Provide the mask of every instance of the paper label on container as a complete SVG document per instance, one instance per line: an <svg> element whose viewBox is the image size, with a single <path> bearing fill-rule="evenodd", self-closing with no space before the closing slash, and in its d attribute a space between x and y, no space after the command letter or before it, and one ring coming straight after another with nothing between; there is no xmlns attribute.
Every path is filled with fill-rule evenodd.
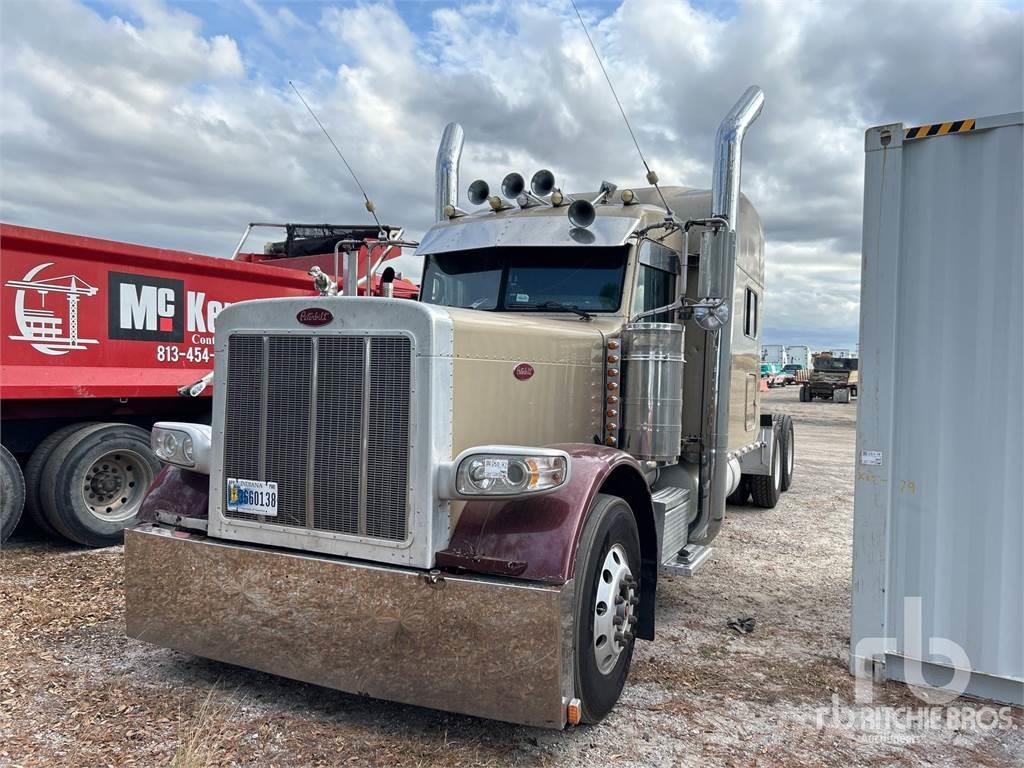
<svg viewBox="0 0 1024 768"><path fill-rule="evenodd" d="M861 453L860 464L868 466L881 466L883 463L883 455L882 451L868 450L862 450Z"/></svg>

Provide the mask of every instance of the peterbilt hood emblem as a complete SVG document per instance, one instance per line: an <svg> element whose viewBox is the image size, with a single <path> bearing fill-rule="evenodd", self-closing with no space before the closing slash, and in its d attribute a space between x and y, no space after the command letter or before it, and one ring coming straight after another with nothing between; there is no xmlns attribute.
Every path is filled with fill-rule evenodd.
<svg viewBox="0 0 1024 768"><path fill-rule="evenodd" d="M535 373L533 366L528 363L519 363L514 369L513 374L516 379L522 381L530 379Z"/></svg>
<svg viewBox="0 0 1024 768"><path fill-rule="evenodd" d="M329 310L321 308L306 308L299 311L296 316L297 321L308 326L322 326L328 324L334 319L333 315Z"/></svg>

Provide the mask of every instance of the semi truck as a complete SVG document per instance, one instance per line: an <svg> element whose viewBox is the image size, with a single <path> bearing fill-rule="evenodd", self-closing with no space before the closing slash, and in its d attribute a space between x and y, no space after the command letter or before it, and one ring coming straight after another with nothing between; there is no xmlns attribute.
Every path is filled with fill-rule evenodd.
<svg viewBox="0 0 1024 768"><path fill-rule="evenodd" d="M349 295L261 300L232 304L217 318L213 426L168 421L154 426L152 442L164 465L125 539L127 635L180 651L371 697L553 729L601 719L613 708L627 680L636 640L654 640L656 592L662 574L693 575L704 565L725 517L727 499L771 509L794 475L793 422L762 410L758 385L765 242L760 217L739 189L743 137L762 109L764 94L752 86L718 128L711 190L657 186L621 190L608 181L591 193L562 193L551 171L505 176L498 196L483 179L469 186L470 213L459 207L458 176L464 133L454 122L446 127L437 155L436 220L415 249L425 263L418 302Z"/></svg>
<svg viewBox="0 0 1024 768"><path fill-rule="evenodd" d="M0 225L0 296L0 404L2 408L0 460L0 543L9 537L25 512L42 531L91 547L120 543L123 528L133 523L145 493L161 467L150 446L149 428L156 420L209 420L210 398L179 398L179 387L213 368L215 327L221 312L236 301L275 296L309 296L315 293L308 271L319 268L328 281L342 247L359 251L359 290L365 294L370 273L370 292L379 292L381 278L374 269L383 258L397 254L387 240L399 230L340 225L249 224L231 260L6 224ZM396 296L416 296L417 286L398 279L389 290ZM254 231L274 233L270 241L247 249Z"/></svg>
<svg viewBox="0 0 1024 768"><path fill-rule="evenodd" d="M799 398L801 402L809 402L817 398L843 403L848 403L859 394L859 360L856 358L832 356L817 356L809 378L801 386Z"/></svg>

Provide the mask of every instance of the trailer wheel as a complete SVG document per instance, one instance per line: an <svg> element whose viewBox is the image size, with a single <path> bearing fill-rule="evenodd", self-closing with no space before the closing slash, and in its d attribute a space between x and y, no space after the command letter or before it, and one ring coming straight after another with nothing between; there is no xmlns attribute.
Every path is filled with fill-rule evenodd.
<svg viewBox="0 0 1024 768"><path fill-rule="evenodd" d="M781 489L783 458L780 430L774 430L771 470L770 475L749 475L749 482L753 504L758 507L769 509L775 508L780 496Z"/></svg>
<svg viewBox="0 0 1024 768"><path fill-rule="evenodd" d="M0 544L6 541L14 531L21 517L25 500L25 485L23 476L20 466L15 458L6 447L0 445Z"/></svg>
<svg viewBox="0 0 1024 768"><path fill-rule="evenodd" d="M637 523L629 504L619 497L599 493L586 519L575 559L576 597L574 673L577 694L581 701L582 722L596 723L606 716L618 700L629 672L634 648L634 630L637 620L640 586L639 578L641 558Z"/></svg>
<svg viewBox="0 0 1024 768"><path fill-rule="evenodd" d="M783 416L781 426L782 463L781 467L782 471L780 488L784 493L791 487L795 463L795 447L793 422L791 416Z"/></svg>
<svg viewBox="0 0 1024 768"><path fill-rule="evenodd" d="M799 393L799 400L802 402L810 402L811 398L810 392L808 387L802 386Z"/></svg>
<svg viewBox="0 0 1024 768"><path fill-rule="evenodd" d="M67 425L52 432L37 445L26 464L24 473L26 492L25 511L28 518L43 532L56 537L62 536L48 520L42 509L40 498L40 483L44 466L55 448L66 438L73 433L87 426L93 426L96 422L86 422Z"/></svg>
<svg viewBox="0 0 1024 768"><path fill-rule="evenodd" d="M146 492L159 471L160 464L150 448L148 431L132 425L109 423L85 426L67 436L50 455L41 473L40 498L43 512L56 530L71 540L87 546L102 547L120 543L123 539L123 529L133 524Z"/></svg>

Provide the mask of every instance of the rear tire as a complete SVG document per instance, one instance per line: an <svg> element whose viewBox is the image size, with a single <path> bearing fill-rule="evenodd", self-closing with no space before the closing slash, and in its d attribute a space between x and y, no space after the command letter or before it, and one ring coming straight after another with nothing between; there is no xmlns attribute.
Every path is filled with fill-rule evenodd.
<svg viewBox="0 0 1024 768"><path fill-rule="evenodd" d="M49 521L42 510L40 498L40 485L43 469L54 449L70 435L85 427L95 425L95 422L84 422L64 426L51 433L35 448L26 464L24 473L26 493L25 512L30 521L43 532L55 537L63 537Z"/></svg>
<svg viewBox="0 0 1024 768"><path fill-rule="evenodd" d="M110 423L85 426L67 436L52 452L41 473L40 498L43 511L51 525L68 539L90 547L108 547L123 541L123 530L135 523L143 498L159 471L160 464L150 448L148 431L132 425Z"/></svg>
<svg viewBox="0 0 1024 768"><path fill-rule="evenodd" d="M748 475L753 504L758 507L772 510L777 504L781 493L782 455L780 430L776 429L773 434L773 443L771 471L770 475Z"/></svg>
<svg viewBox="0 0 1024 768"><path fill-rule="evenodd" d="M627 678L632 660L640 585L641 554L636 520L628 503L623 498L599 493L589 513L580 538L575 561L576 600L574 666L575 688L581 703L581 721L596 724L607 715L618 700Z"/></svg>
<svg viewBox="0 0 1024 768"><path fill-rule="evenodd" d="M792 419L789 415L782 417L781 430L782 458L782 472L780 488L783 493L791 487L795 464L795 453L794 430Z"/></svg>
<svg viewBox="0 0 1024 768"><path fill-rule="evenodd" d="M851 400L851 391L847 388L843 388L835 390L834 395L835 402L845 404L849 403Z"/></svg>
<svg viewBox="0 0 1024 768"><path fill-rule="evenodd" d="M799 399L802 402L809 402L811 399L809 388L803 386L800 388Z"/></svg>
<svg viewBox="0 0 1024 768"><path fill-rule="evenodd" d="M17 526L23 511L25 499L25 487L24 478L20 466L15 458L6 447L0 445L0 544L5 543Z"/></svg>

